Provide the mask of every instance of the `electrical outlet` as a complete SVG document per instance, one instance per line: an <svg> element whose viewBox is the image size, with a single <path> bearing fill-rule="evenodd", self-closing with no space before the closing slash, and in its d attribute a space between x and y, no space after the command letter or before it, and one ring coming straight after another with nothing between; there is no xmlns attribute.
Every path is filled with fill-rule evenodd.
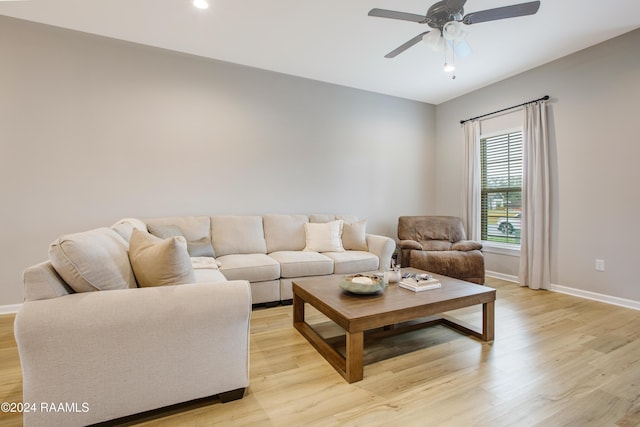
<svg viewBox="0 0 640 427"><path fill-rule="evenodd" d="M601 259L596 259L595 262L595 267L596 271L605 271L605 261Z"/></svg>

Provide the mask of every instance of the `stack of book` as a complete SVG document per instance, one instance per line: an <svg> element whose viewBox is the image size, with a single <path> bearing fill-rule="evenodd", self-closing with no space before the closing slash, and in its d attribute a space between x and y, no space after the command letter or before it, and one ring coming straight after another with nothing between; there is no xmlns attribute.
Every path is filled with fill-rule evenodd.
<svg viewBox="0 0 640 427"><path fill-rule="evenodd" d="M399 282L399 286L416 292L434 289L441 288L441 283L436 279L430 276L431 275L422 274L420 275L416 275L404 278Z"/></svg>

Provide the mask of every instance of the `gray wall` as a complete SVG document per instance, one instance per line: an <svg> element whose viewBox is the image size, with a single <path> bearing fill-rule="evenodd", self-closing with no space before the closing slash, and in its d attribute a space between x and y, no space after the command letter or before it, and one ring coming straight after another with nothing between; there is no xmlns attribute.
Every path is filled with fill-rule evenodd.
<svg viewBox="0 0 640 427"><path fill-rule="evenodd" d="M640 289L636 267L640 237L640 198L637 186L640 181L640 140L637 129L640 112L638 101L640 97L640 29L437 106L437 134L438 148L437 203L439 214L460 214L461 173L453 165L462 165L463 150L460 120L516 104L548 94L552 97L549 109L552 165L552 283L559 285L640 302ZM487 258L487 269L517 276L518 258L489 254ZM606 260L606 272L595 272L595 258Z"/></svg>
<svg viewBox="0 0 640 427"><path fill-rule="evenodd" d="M0 16L0 254L0 306L22 301L21 272L27 266L46 259L48 244L59 235L110 224L125 216L341 212L368 218L370 231L395 237L397 216L416 214L460 214L462 139L459 120L550 94L553 189L552 281L556 284L640 302L635 269L640 229L640 198L635 184L640 181L640 140L634 130L640 96L640 29L435 107L424 104L16 20ZM487 253L487 269L516 275L518 258ZM598 274L594 269L594 258L606 259L606 271Z"/></svg>
<svg viewBox="0 0 640 427"><path fill-rule="evenodd" d="M108 225L123 217L146 217L176 215L293 213L352 213L369 220L368 231L395 237L398 215L435 213L435 106L376 94L51 27L0 16L0 225L0 306L22 302L21 274L24 267L46 259L48 246L58 235Z"/></svg>

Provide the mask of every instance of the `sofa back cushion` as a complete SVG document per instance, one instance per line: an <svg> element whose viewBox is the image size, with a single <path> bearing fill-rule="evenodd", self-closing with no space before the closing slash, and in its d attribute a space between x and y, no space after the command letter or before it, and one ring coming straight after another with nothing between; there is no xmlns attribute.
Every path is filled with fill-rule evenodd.
<svg viewBox="0 0 640 427"><path fill-rule="evenodd" d="M336 220L342 220L346 223L353 223L358 221L357 216L353 215L345 215L323 214L313 214L309 216L309 222L314 223L324 223Z"/></svg>
<svg viewBox="0 0 640 427"><path fill-rule="evenodd" d="M145 223L141 220L136 218L123 218L111 226L111 228L120 234L125 240L128 243L130 240L133 229L138 229L142 231L147 231L147 227Z"/></svg>
<svg viewBox="0 0 640 427"><path fill-rule="evenodd" d="M218 257L231 254L252 254L256 253L267 254L267 249L264 234L262 216L220 216L211 216L211 229L212 241L215 252Z"/></svg>
<svg viewBox="0 0 640 427"><path fill-rule="evenodd" d="M441 240L451 242L451 243L466 239L466 234L461 219L457 217L449 216L400 216L398 224L398 238L401 240L412 240L420 242L430 240Z"/></svg>
<svg viewBox="0 0 640 427"><path fill-rule="evenodd" d="M305 224L309 222L307 215L277 215L273 214L263 216L264 234L268 253L280 251L300 251L304 249L305 245Z"/></svg>
<svg viewBox="0 0 640 427"><path fill-rule="evenodd" d="M183 217L172 217L145 219L146 224L149 232L154 235L161 238L166 238L180 236L184 236L187 242L188 250L190 256L195 257L207 256L214 257L215 253L211 241L211 229L210 218L207 216L185 216Z"/></svg>
<svg viewBox="0 0 640 427"><path fill-rule="evenodd" d="M128 257L128 246L125 240L115 231L110 228L103 227L89 231L62 236L51 244L49 250L49 256L51 263L56 271L75 292L80 292L132 288L136 288L136 281Z"/></svg>

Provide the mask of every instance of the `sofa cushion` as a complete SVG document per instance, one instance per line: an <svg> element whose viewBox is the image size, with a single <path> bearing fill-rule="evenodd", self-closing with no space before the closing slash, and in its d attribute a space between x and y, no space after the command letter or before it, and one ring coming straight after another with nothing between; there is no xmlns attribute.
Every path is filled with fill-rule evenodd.
<svg viewBox="0 0 640 427"><path fill-rule="evenodd" d="M447 216L400 216L398 222L398 238L401 240L413 240L417 241L434 240L446 240L450 242L455 242L461 240L466 240L466 236L464 226L461 219L457 217Z"/></svg>
<svg viewBox="0 0 640 427"><path fill-rule="evenodd" d="M343 220L337 220L326 223L308 223L304 225L305 231L306 245L303 251L326 252L343 252L344 250L341 239L343 224Z"/></svg>
<svg viewBox="0 0 640 427"><path fill-rule="evenodd" d="M483 284L485 279L484 256L479 250L472 250L470 251L412 251L410 256L409 265L415 268L464 280L479 284Z"/></svg>
<svg viewBox="0 0 640 427"><path fill-rule="evenodd" d="M332 274L334 269L334 263L332 259L317 252L293 251L280 251L271 253L268 255L280 263L281 278L289 278Z"/></svg>
<svg viewBox="0 0 640 427"><path fill-rule="evenodd" d="M191 257L191 263L193 268L197 283L214 283L226 281L226 277L219 271L219 262L211 257Z"/></svg>
<svg viewBox="0 0 640 427"><path fill-rule="evenodd" d="M309 222L314 223L324 223L336 220L335 215L329 214L313 214L309 216Z"/></svg>
<svg viewBox="0 0 640 427"><path fill-rule="evenodd" d="M379 260L377 256L371 253L362 251L347 251L343 252L328 252L322 254L334 260L334 274L346 274L357 273L376 270L379 268Z"/></svg>
<svg viewBox="0 0 640 427"><path fill-rule="evenodd" d="M191 257L192 266L194 270L199 269L213 269L218 270L220 265L218 261L211 257Z"/></svg>
<svg viewBox="0 0 640 427"><path fill-rule="evenodd" d="M194 269L195 279L195 283L218 283L227 281L226 277L217 269Z"/></svg>
<svg viewBox="0 0 640 427"><path fill-rule="evenodd" d="M114 230L124 238L127 243L130 241L131 234L133 229L138 229L143 231L147 231L147 227L145 223L141 220L136 218L123 218L115 223L110 227Z"/></svg>
<svg viewBox="0 0 640 427"><path fill-rule="evenodd" d="M218 257L217 260L220 264L220 270L225 277L229 280L247 280L251 282L274 280L280 278L280 264L274 259L265 254L231 254Z"/></svg>
<svg viewBox="0 0 640 427"><path fill-rule="evenodd" d="M452 243L447 240L428 240L424 241L421 241L420 244L425 251L447 251L452 249Z"/></svg>
<svg viewBox="0 0 640 427"><path fill-rule="evenodd" d="M49 256L51 263L56 271L69 286L76 292L83 292L132 288L136 288L136 280L127 255L127 243L117 232L110 228L103 227L89 231L62 236L52 243L49 249Z"/></svg>
<svg viewBox="0 0 640 427"><path fill-rule="evenodd" d="M366 240L366 219L355 222L351 223L345 222L343 226L342 239L342 243L345 250L369 251Z"/></svg>
<svg viewBox="0 0 640 427"><path fill-rule="evenodd" d="M282 251L302 251L305 246L305 235L304 224L309 222L307 215L266 215L263 217L264 233L266 243L267 253Z"/></svg>
<svg viewBox="0 0 640 427"><path fill-rule="evenodd" d="M195 283L196 279L187 248L185 237L179 236L162 239L151 234L137 230L133 230L131 237L129 252L129 258L139 286L143 287L162 286Z"/></svg>
<svg viewBox="0 0 640 427"><path fill-rule="evenodd" d="M258 216L213 216L211 219L211 226L212 240L216 255L218 257L231 254L267 254L266 242L264 236L262 217Z"/></svg>
<svg viewBox="0 0 640 427"><path fill-rule="evenodd" d="M189 255L194 257L205 256L212 257L216 256L211 241L211 229L210 218L207 216L185 216L183 217L171 217L147 219L145 221L149 232L161 238L165 238L179 236L184 236L187 242Z"/></svg>

